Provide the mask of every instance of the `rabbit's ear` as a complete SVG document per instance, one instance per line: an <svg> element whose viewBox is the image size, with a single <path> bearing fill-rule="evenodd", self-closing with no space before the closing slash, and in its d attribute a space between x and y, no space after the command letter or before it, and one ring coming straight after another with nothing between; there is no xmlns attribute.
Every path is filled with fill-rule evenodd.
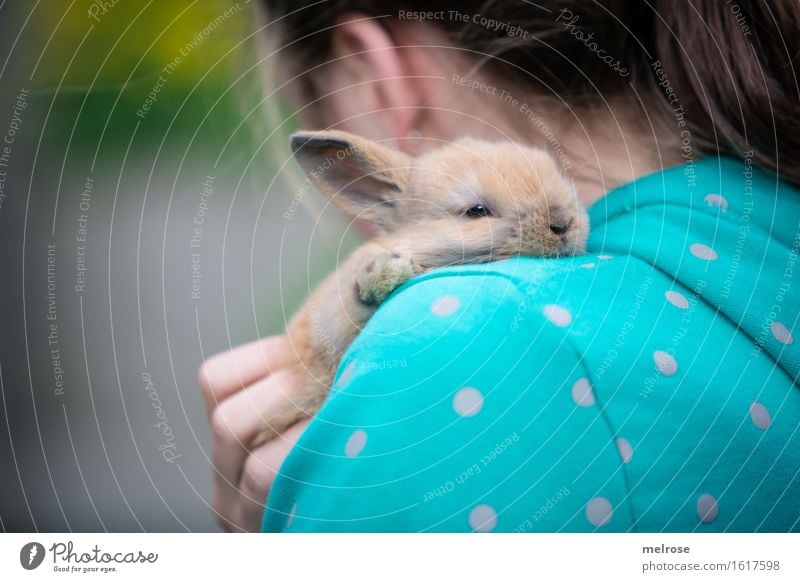
<svg viewBox="0 0 800 582"><path fill-rule="evenodd" d="M342 131L321 131L317 132L296 132L290 138L290 146L294 156L313 184L327 197L351 215L367 219L388 231L394 221L394 209L396 200L404 195L411 159L406 155L376 143Z"/></svg>

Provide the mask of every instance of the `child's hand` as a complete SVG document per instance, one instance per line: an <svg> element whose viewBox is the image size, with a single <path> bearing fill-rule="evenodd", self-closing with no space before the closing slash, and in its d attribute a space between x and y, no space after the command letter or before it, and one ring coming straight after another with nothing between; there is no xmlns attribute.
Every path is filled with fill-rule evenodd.
<svg viewBox="0 0 800 582"><path fill-rule="evenodd" d="M283 434L252 450L247 450L247 445L264 427L264 418L287 400L299 384L295 374L285 369L284 363L292 360L291 346L285 336L271 336L210 357L200 368L199 378L206 404L212 435L213 462L215 471L212 505L222 526L229 531L258 531L268 495L281 464L307 425L307 420L294 425Z"/></svg>

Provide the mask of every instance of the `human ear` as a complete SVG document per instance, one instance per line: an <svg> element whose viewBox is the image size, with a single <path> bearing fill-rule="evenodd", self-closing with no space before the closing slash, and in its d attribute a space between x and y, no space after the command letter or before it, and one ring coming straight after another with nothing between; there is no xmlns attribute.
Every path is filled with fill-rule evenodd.
<svg viewBox="0 0 800 582"><path fill-rule="evenodd" d="M336 112L336 116L349 130L376 140L392 139L401 145L415 128L415 121L420 113L419 80L409 68L409 50L398 45L390 32L380 20L355 13L341 17L332 32L330 70L327 81L330 92L326 100L331 103Z"/></svg>

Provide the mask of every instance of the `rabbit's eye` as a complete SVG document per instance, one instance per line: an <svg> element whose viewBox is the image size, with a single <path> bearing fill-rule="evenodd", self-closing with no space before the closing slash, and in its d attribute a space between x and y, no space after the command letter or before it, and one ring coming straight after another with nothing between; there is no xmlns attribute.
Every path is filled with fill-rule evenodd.
<svg viewBox="0 0 800 582"><path fill-rule="evenodd" d="M476 205L465 211L464 215L468 218L476 218L487 217L492 215L488 208L483 205Z"/></svg>

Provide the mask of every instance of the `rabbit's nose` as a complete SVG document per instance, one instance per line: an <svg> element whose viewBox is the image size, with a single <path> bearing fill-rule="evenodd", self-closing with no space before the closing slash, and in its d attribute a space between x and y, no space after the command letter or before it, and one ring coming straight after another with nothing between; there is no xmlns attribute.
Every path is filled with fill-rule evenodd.
<svg viewBox="0 0 800 582"><path fill-rule="evenodd" d="M549 226L550 230L555 234L559 236L567 233L572 225L573 221L571 218L565 221L558 221L552 222Z"/></svg>
<svg viewBox="0 0 800 582"><path fill-rule="evenodd" d="M562 208L556 207L554 208L550 208L550 231L554 234L561 236L567 233L572 225L572 217Z"/></svg>

